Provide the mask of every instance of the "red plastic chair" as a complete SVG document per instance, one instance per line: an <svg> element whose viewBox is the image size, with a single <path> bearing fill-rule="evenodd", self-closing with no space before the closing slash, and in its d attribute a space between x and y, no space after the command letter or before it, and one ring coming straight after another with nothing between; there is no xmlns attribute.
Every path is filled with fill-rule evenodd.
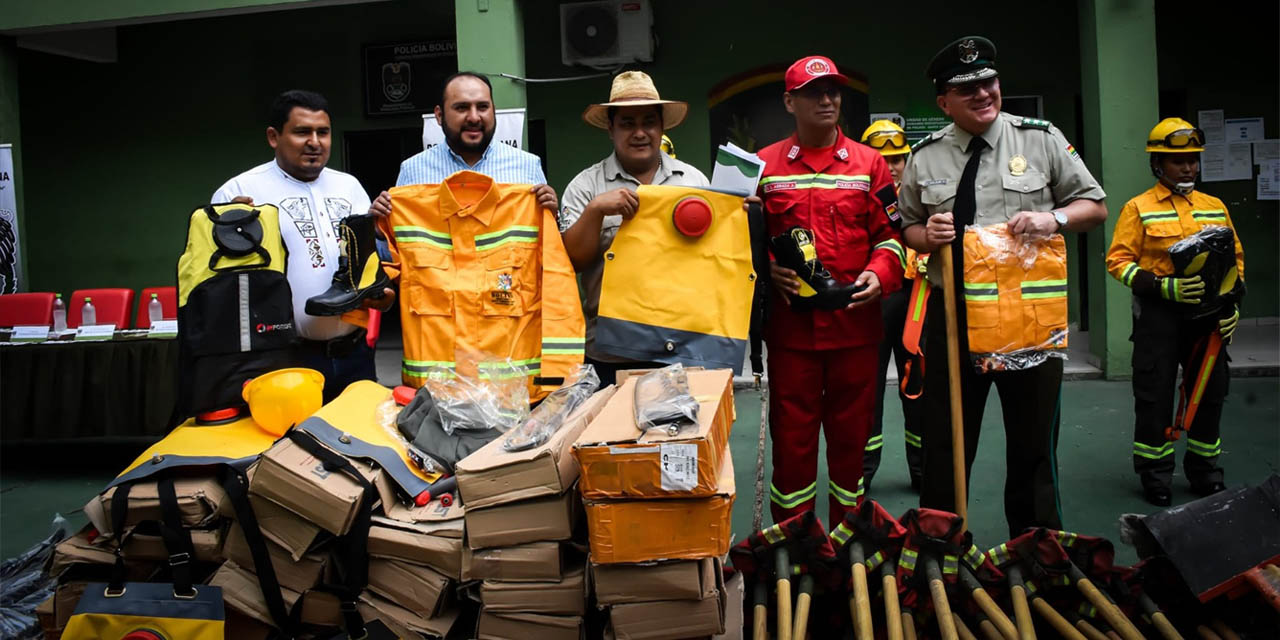
<svg viewBox="0 0 1280 640"><path fill-rule="evenodd" d="M0 326L9 327L21 325L52 325L53 304L55 297L55 293L39 292L23 293L0 295Z"/></svg>
<svg viewBox="0 0 1280 640"><path fill-rule="evenodd" d="M117 329L130 327L130 318L133 307L134 292L130 289L115 288L75 290L72 294L68 310L67 325L72 329L80 326L85 297L91 297L95 310L97 324L114 324Z"/></svg>
<svg viewBox="0 0 1280 640"><path fill-rule="evenodd" d="M141 290L136 310L134 328L150 328L150 321L148 308L153 292L162 305L162 318L168 320L172 320L177 318L176 286L166 287L148 287Z"/></svg>

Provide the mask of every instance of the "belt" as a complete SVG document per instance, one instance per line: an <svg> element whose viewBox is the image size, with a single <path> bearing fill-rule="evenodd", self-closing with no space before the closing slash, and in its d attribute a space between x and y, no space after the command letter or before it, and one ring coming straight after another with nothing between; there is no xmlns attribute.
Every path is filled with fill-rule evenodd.
<svg viewBox="0 0 1280 640"><path fill-rule="evenodd" d="M319 353L330 359L344 358L350 356L366 338L366 329L358 329L349 334L329 340L301 340L301 345L304 350Z"/></svg>

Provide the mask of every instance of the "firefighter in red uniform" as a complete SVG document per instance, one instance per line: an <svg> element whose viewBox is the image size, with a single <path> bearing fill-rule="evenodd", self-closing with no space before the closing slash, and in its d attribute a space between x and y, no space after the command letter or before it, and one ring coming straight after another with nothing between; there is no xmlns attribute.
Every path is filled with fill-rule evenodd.
<svg viewBox="0 0 1280 640"><path fill-rule="evenodd" d="M847 137L840 129L841 89L849 83L828 58L810 55L794 63L786 72L784 104L796 120L796 133L758 152L766 164L760 187L770 237L786 233L795 226L809 230L817 258L835 280L863 287L844 308L832 311L792 309L790 299L808 288L794 270L772 264L774 290L766 335L773 448L773 475L770 489L772 514L776 522L816 506L818 431L825 432L828 467L829 522L837 522L862 499L862 457L871 426L875 402L878 347L883 335L879 298L901 287L903 248L890 222L897 215L894 185L885 160L876 151Z"/></svg>

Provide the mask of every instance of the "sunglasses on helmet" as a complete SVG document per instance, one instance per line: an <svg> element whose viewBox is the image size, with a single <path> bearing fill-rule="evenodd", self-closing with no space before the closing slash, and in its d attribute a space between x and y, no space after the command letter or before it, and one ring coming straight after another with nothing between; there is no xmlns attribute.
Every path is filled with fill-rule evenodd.
<svg viewBox="0 0 1280 640"><path fill-rule="evenodd" d="M1162 144L1168 148L1181 148L1193 146L1203 146L1205 138L1204 132L1198 128L1192 129L1185 129L1172 132L1167 135L1161 140L1150 140L1149 143L1155 145Z"/></svg>
<svg viewBox="0 0 1280 640"><path fill-rule="evenodd" d="M875 149L882 149L888 146L896 149L900 149L907 146L907 139L903 133L894 131L881 131L869 134L866 144Z"/></svg>

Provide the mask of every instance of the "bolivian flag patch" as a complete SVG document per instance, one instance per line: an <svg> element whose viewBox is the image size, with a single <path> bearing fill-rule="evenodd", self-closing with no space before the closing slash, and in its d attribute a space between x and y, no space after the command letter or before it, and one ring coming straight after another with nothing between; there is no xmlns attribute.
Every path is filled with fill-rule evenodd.
<svg viewBox="0 0 1280 640"><path fill-rule="evenodd" d="M1080 157L1074 146L1068 143L1066 147L1066 150L1068 153L1074 160L1079 161Z"/></svg>

